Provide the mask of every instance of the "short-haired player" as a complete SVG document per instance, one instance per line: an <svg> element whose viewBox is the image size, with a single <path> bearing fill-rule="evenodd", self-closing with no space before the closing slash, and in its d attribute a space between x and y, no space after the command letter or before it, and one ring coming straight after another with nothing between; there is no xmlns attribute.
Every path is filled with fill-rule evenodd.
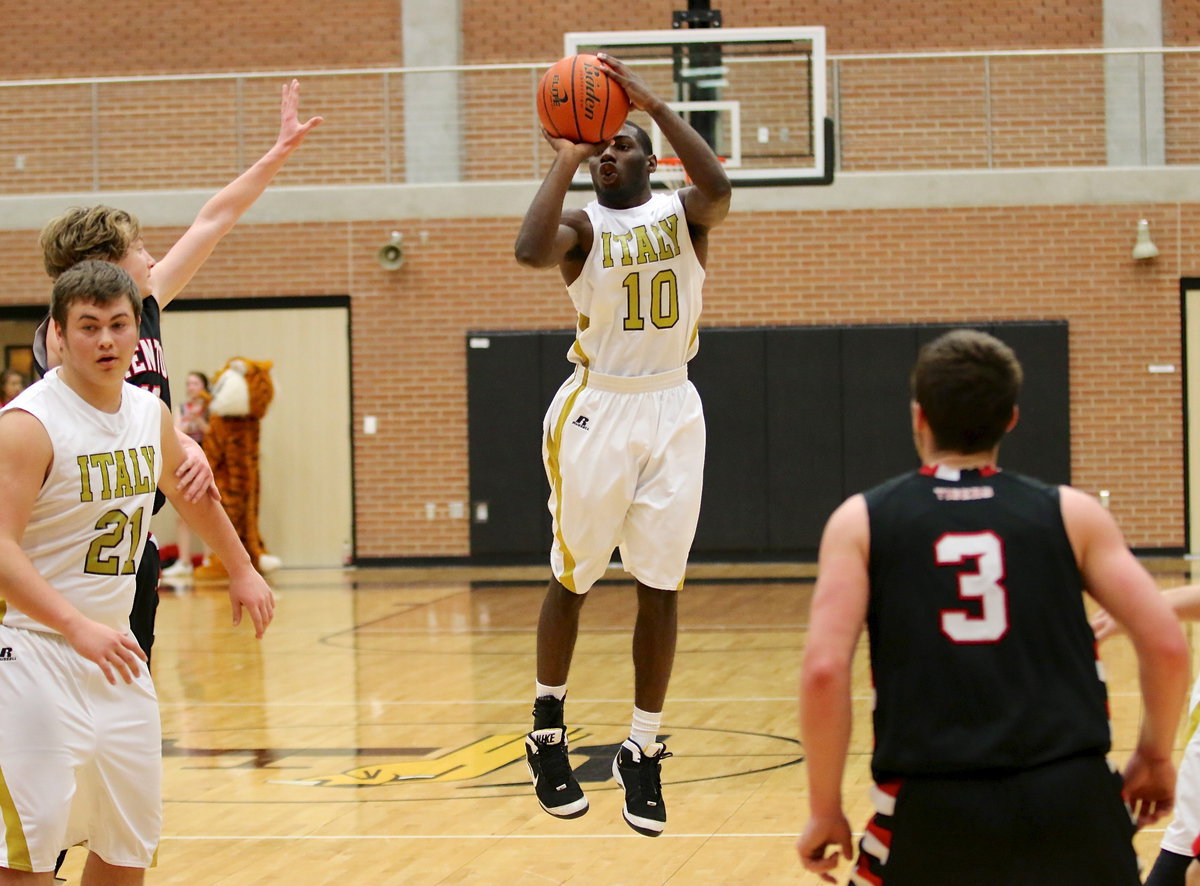
<svg viewBox="0 0 1200 886"><path fill-rule="evenodd" d="M161 828L161 730L155 693L144 653L128 629L137 566L157 485L221 557L230 557L237 625L246 609L260 638L274 616L274 595L251 564L219 502L207 496L191 502L181 492L175 472L184 459L169 410L155 395L123 381L137 347L141 300L136 284L124 270L109 262L85 261L64 272L55 283L50 315L61 345L62 363L0 410L0 621L0 705L7 725L0 732L0 885L50 883L60 850L84 841L90 849L82 880L84 886L140 884L155 855Z"/></svg>
<svg viewBox="0 0 1200 886"><path fill-rule="evenodd" d="M666 827L659 766L668 754L658 736L676 645L678 591L682 588L699 512L705 447L705 424L699 395L687 376L687 364L696 352L709 233L728 213L732 186L710 145L626 66L602 53L599 60L626 91L632 107L650 115L677 154L693 184L671 194L652 194L650 175L658 163L645 130L628 122L609 142L585 145L546 136L556 155L526 214L514 247L518 262L530 268L557 268L578 315L576 338L568 356L576 369L556 393L544 419L543 448L554 526L550 581L538 620L534 723L526 742L527 760L541 806L552 815L568 819L586 813L589 804L568 763L564 707L567 680L584 600L619 546L624 567L637 581L637 617L633 635L634 701L631 728L611 768L625 792L624 819L637 833L656 837ZM575 172L587 161L596 198L583 209L564 209L564 199Z"/></svg>
<svg viewBox="0 0 1200 886"><path fill-rule="evenodd" d="M1075 884L1133 886L1139 882L1132 837L1136 826L1153 822L1170 810L1174 794L1173 743L1187 681L1187 646L1176 618L1125 543L1112 517L1094 498L1068 486L1051 485L998 468L1000 440L1015 425L1022 370L1011 349L987 333L956 329L923 347L912 374L912 431L922 466L843 502L829 519L822 538L801 681L801 729L808 771L810 817L797 844L803 865L831 883L839 854L852 858L851 831L842 809L842 785L852 726L851 665L861 632L868 629L874 701L871 799L876 810L862 837L854 882L891 886L961 883L983 886ZM1106 690L1084 604L1086 592L1127 629L1135 645L1145 714L1133 753L1119 776L1105 759L1111 743Z"/></svg>

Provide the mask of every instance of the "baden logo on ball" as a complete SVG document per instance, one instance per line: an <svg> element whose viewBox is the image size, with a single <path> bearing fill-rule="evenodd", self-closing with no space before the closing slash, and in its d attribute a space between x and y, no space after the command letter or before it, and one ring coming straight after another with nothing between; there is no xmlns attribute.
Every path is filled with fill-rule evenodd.
<svg viewBox="0 0 1200 886"><path fill-rule="evenodd" d="M600 143L611 139L622 127L629 112L629 99L621 85L609 75L597 57L590 54L577 54L559 60L546 71L538 85L537 108L540 123L549 135L579 143Z"/></svg>

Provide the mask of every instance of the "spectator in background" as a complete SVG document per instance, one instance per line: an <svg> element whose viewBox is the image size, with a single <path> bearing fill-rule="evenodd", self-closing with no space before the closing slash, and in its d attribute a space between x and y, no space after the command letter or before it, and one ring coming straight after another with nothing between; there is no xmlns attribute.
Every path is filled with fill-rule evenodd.
<svg viewBox="0 0 1200 886"><path fill-rule="evenodd" d="M201 446L209 427L209 405L211 398L208 379L205 373L193 370L186 378L186 399L178 404L175 415L175 427ZM190 579L194 568L191 550L191 532L185 521L179 520L177 524L176 541L178 552L175 563L163 570L163 576L170 579Z"/></svg>
<svg viewBox="0 0 1200 886"><path fill-rule="evenodd" d="M0 408L12 400L28 385L24 375L17 370L9 368L4 370L0 378Z"/></svg>

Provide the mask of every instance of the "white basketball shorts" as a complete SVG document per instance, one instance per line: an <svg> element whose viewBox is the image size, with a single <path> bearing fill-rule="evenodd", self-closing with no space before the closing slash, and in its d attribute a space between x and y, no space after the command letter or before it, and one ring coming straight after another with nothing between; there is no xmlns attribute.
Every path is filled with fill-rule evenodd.
<svg viewBox="0 0 1200 886"><path fill-rule="evenodd" d="M681 589L700 509L705 451L705 423L699 395L682 368L669 373L628 378L603 375L580 368L559 388L546 414L543 429L543 456L550 488L548 504L554 522L550 565L557 580L570 591L585 594L604 573L618 546L623 567L643 585L661 590Z"/></svg>
<svg viewBox="0 0 1200 886"><path fill-rule="evenodd" d="M1197 727L1200 723L1200 680L1197 680L1192 690L1189 736L1177 773L1174 815L1163 836L1161 847L1179 855L1192 856L1194 843L1200 834L1200 731Z"/></svg>
<svg viewBox="0 0 1200 886"><path fill-rule="evenodd" d="M144 664L135 683L110 685L96 664L78 655L62 636L0 625L0 708L4 713L4 725L0 732L0 806L3 827L0 866L30 872L52 871L60 850L82 843L111 865L144 869L152 864L161 832L161 728L154 686Z"/></svg>

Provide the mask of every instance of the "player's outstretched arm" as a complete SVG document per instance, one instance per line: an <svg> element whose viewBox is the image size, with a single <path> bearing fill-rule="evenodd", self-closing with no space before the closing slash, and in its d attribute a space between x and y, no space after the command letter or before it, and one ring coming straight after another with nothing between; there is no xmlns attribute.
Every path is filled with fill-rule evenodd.
<svg viewBox="0 0 1200 886"><path fill-rule="evenodd" d="M1179 622L1150 575L1133 556L1110 513L1088 495L1065 485L1059 492L1063 518L1087 591L1129 635L1138 659L1140 687L1145 711L1135 751L1126 767L1124 794L1137 818L1139 826L1149 824L1168 813L1173 803L1175 774L1171 758L1188 682L1188 647Z"/></svg>
<svg viewBox="0 0 1200 886"><path fill-rule="evenodd" d="M724 168L711 148L699 133L650 89L640 76L619 60L605 53L598 53L598 57L612 76L620 82L628 95L632 107L646 112L656 123L675 151L692 183L691 187L682 189L681 196L685 206L689 226L709 229L725 219L730 205L732 187Z"/></svg>
<svg viewBox="0 0 1200 886"><path fill-rule="evenodd" d="M14 411L0 416L0 488L4 491L0 498L0 596L29 616L63 635L77 653L97 664L109 683L116 684L118 676L129 684L139 672L138 662L147 659L133 637L87 618L42 578L19 544L53 457L52 443L42 424L28 412Z"/></svg>
<svg viewBox="0 0 1200 886"><path fill-rule="evenodd" d="M298 118L299 84L296 79L283 86L280 116L280 130L275 144L253 165L209 200L201 209L192 225L151 271L152 289L161 305L166 306L187 284L221 240L265 190L291 154L303 141L309 132L324 120L319 115L301 123Z"/></svg>
<svg viewBox="0 0 1200 886"><path fill-rule="evenodd" d="M851 691L851 667L855 647L865 623L869 587L867 565L869 531L865 499L856 495L841 505L830 518L823 533L818 560L818 577L811 607L800 687L800 725L809 776L810 819L796 844L803 867L820 875L825 881L834 882L831 872L839 862L839 855L848 860L854 857L850 829L842 809L842 783L852 724Z"/></svg>
<svg viewBox="0 0 1200 886"><path fill-rule="evenodd" d="M162 403L162 437L163 459L160 487L187 524L195 530L226 567L230 577L229 593L232 607L232 619L235 626L240 624L243 609L249 614L254 626L256 637L261 638L273 619L275 602L273 592L254 566L221 505L213 497L205 496L190 502L181 492L176 473L184 458L184 453L177 437L169 410Z"/></svg>
<svg viewBox="0 0 1200 886"><path fill-rule="evenodd" d="M1200 584L1192 584L1170 589L1161 593L1163 597L1179 619L1185 621L1200 620ZM1091 623L1098 642L1121 632L1121 627L1106 610L1100 609L1093 614Z"/></svg>

